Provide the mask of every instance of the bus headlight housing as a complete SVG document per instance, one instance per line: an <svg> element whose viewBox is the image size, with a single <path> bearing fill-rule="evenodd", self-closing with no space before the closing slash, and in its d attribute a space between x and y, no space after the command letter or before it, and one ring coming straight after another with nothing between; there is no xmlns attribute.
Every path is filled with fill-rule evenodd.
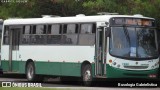
<svg viewBox="0 0 160 90"><path fill-rule="evenodd" d="M113 61L113 65L116 65L118 63L114 62Z"/></svg>
<svg viewBox="0 0 160 90"><path fill-rule="evenodd" d="M156 62L154 66L157 67L159 67L159 62L160 61Z"/></svg>
<svg viewBox="0 0 160 90"><path fill-rule="evenodd" d="M120 65L120 64L118 64L117 66L119 69Z"/></svg>

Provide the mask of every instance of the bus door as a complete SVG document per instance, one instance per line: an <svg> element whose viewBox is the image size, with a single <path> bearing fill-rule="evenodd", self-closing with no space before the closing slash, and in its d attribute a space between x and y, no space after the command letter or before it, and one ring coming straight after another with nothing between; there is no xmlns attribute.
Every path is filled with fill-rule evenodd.
<svg viewBox="0 0 160 90"><path fill-rule="evenodd" d="M9 37L10 35L9 40L9 70L15 72L13 71L17 71L19 67L19 65L17 61L19 60L19 48L20 36L20 32L22 28L20 27L10 26L9 29Z"/></svg>
<svg viewBox="0 0 160 90"><path fill-rule="evenodd" d="M105 22L98 22L97 24L96 37L96 41L95 56L95 75L98 76L107 76L105 75L106 73L106 52L107 50L106 49L107 45L106 41L107 39L105 34L107 34L105 32L106 26Z"/></svg>

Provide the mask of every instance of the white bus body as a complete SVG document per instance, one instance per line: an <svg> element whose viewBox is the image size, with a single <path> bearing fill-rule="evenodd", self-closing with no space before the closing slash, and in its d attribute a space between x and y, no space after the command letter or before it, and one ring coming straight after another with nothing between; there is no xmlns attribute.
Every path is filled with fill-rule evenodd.
<svg viewBox="0 0 160 90"><path fill-rule="evenodd" d="M139 16L121 15L98 15L96 16L88 16L66 17L37 18L17 19L9 19L4 21L1 48L2 55L1 60L1 65L4 72L12 72L25 74L26 73L28 80L32 81L35 80L35 75L46 75L63 76L67 76L82 77L86 85L90 83L85 81L92 81L92 78L102 77L107 78L155 78L157 74L159 65L158 66L159 61L158 57L149 53L143 53L147 51L156 53L157 47L156 35L153 24L155 19L146 17ZM133 39L140 43L138 45L145 43L143 38L147 36L146 34L140 34L144 32L143 31L149 35L154 35L154 37L146 37L151 39L150 41L146 41L146 43L150 43L151 40L151 46L156 47L151 50L144 45L141 47L143 50L139 49L139 47L131 41L133 37L138 37L140 39L134 38ZM123 47L122 41L132 44L129 48L129 55L123 57L121 54L125 53L128 50L122 48L129 44L125 44ZM138 36L135 35L131 36L130 32L137 32ZM115 44L113 49L112 44L120 42L120 44ZM116 34L121 39L116 38ZM150 33L150 28L153 29ZM115 49L115 47L121 49ZM144 31L145 28L147 32ZM121 38L120 36L125 36ZM144 37L139 37L142 35Z"/></svg>

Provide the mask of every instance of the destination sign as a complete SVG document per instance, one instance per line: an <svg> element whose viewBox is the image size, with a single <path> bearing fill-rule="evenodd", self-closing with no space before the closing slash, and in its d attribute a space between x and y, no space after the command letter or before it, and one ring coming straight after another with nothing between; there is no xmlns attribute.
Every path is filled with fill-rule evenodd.
<svg viewBox="0 0 160 90"><path fill-rule="evenodd" d="M141 26L154 26L154 21L149 19L145 19L133 18L113 18L111 21L111 25L128 25Z"/></svg>

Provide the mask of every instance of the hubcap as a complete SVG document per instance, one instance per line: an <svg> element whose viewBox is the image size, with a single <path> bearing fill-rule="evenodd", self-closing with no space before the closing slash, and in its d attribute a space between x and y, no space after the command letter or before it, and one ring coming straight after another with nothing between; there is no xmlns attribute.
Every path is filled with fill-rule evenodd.
<svg viewBox="0 0 160 90"><path fill-rule="evenodd" d="M28 68L28 74L27 74L29 79L31 79L33 76L33 67L30 65Z"/></svg>
<svg viewBox="0 0 160 90"><path fill-rule="evenodd" d="M84 77L85 81L90 81L91 79L91 74L90 70L86 70L85 75Z"/></svg>

